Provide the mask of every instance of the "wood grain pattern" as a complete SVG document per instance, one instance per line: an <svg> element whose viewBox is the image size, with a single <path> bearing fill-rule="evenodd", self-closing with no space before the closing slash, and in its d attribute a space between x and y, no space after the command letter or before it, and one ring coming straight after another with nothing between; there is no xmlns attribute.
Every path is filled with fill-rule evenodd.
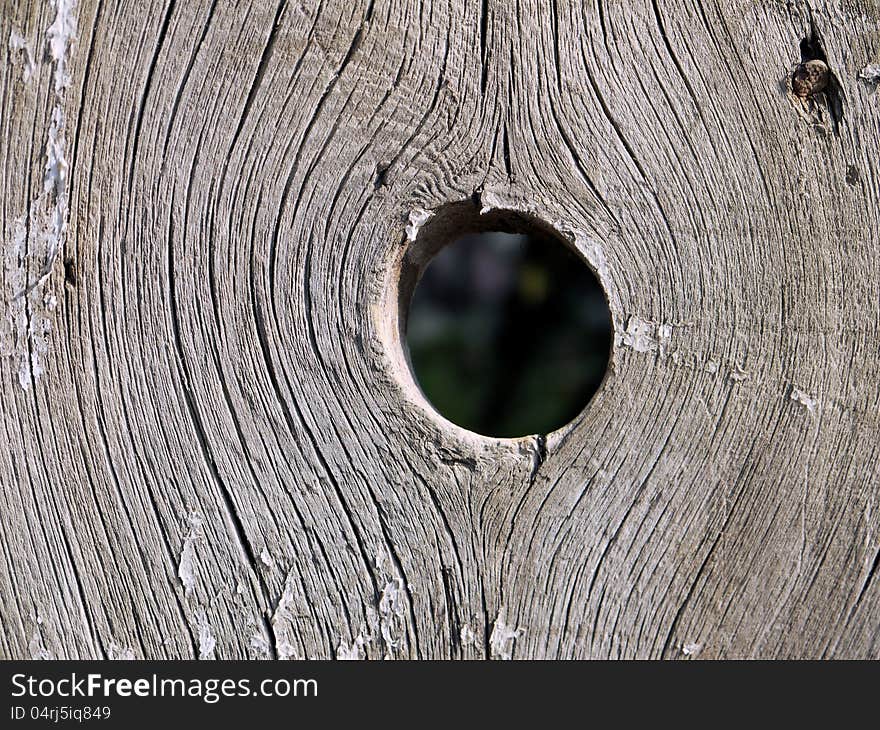
<svg viewBox="0 0 880 730"><path fill-rule="evenodd" d="M0 411L0 654L0 658L250 658L880 657L880 169L880 98L868 73L880 60L880 5L867 1L679 0L485 0L211 1L0 0L0 221L3 233ZM476 200L480 207L528 212L560 230L596 268L609 295L616 331L612 366L601 392L572 424L546 437L501 441L462 432L435 415L416 391L399 346L397 288L412 222L453 202ZM812 25L841 88L843 118L832 126L826 99L792 100L785 83Z"/></svg>

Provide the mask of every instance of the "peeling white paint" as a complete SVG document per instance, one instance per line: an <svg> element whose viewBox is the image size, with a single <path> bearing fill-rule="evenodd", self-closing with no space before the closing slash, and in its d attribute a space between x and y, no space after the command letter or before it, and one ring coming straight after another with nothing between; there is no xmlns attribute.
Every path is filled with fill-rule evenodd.
<svg viewBox="0 0 880 730"><path fill-rule="evenodd" d="M11 30L8 44L10 51L20 51L23 58L23 64L22 79L24 83L29 83L35 72L36 68L36 63L31 45L16 29Z"/></svg>
<svg viewBox="0 0 880 730"><path fill-rule="evenodd" d="M51 328L50 314L57 304L57 296L41 290L63 249L68 222L68 163L65 152L66 132L64 111L65 93L71 82L68 70L69 51L76 34L76 0L48 0L55 12L53 22L46 31L46 40L53 69L53 103L45 147L46 161L44 170L42 194L28 203L28 208L16 222L11 249L5 258L6 285L10 287L10 279L20 279L11 290L17 293L9 304L6 320L16 323L10 334L15 347L13 353L18 362L18 381L23 389L28 390L44 373ZM25 74L29 79L36 70L36 61L26 41L20 34L13 32L9 40L10 48L21 50L26 56ZM30 283L23 277L28 269L26 259L37 261L37 273ZM10 259L16 259L15 267L22 275L10 274ZM34 67L28 69L28 59Z"/></svg>
<svg viewBox="0 0 880 730"><path fill-rule="evenodd" d="M337 660L345 660L349 661L358 660L363 660L365 656L364 646L371 641L369 637L364 636L360 633L348 647L342 643L337 647L336 654Z"/></svg>
<svg viewBox="0 0 880 730"><path fill-rule="evenodd" d="M491 657L495 659L508 660L512 659L515 641L524 633L524 629L520 628L513 629L506 625L506 624L500 613L493 624L493 629L490 638L490 647Z"/></svg>
<svg viewBox="0 0 880 730"><path fill-rule="evenodd" d="M211 660L215 659L216 640L211 626L203 610L198 617L198 636L199 660Z"/></svg>
<svg viewBox="0 0 880 730"><path fill-rule="evenodd" d="M460 633L460 642L463 647L472 646L476 641L476 635L469 626L466 624L462 626Z"/></svg>
<svg viewBox="0 0 880 730"><path fill-rule="evenodd" d="M819 399L808 394L802 390L796 387L791 390L790 399L804 406L810 414L814 413L819 404Z"/></svg>
<svg viewBox="0 0 880 730"><path fill-rule="evenodd" d="M50 52L54 65L55 105L52 112L51 121L46 147L46 163L44 181L44 193L53 195L55 199L54 209L50 211L50 229L47 250L47 258L50 265L62 248L67 224L67 186L68 164L65 155L65 134L64 97L71 80L67 70L68 50L75 37L77 26L75 14L76 0L50 0L56 11L55 19L47 31Z"/></svg>
<svg viewBox="0 0 880 730"><path fill-rule="evenodd" d="M56 93L69 86L70 80L67 70L67 57L68 47L75 37L77 26L75 11L78 0L50 0L50 4L56 9L56 14L53 22L47 31L51 56L56 65L55 74L55 89Z"/></svg>
<svg viewBox="0 0 880 730"><path fill-rule="evenodd" d="M412 242L416 240L420 228L433 216L433 212L420 208L416 208L409 213L409 223L405 226L405 230L408 240Z"/></svg>
<svg viewBox="0 0 880 730"><path fill-rule="evenodd" d="M682 645L681 650L682 654L686 656L696 656L702 651L703 647L702 643L687 643Z"/></svg>

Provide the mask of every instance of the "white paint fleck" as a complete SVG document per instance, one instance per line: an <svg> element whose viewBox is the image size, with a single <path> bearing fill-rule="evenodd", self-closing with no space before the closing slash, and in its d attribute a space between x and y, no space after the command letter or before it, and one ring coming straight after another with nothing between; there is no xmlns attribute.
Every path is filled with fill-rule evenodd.
<svg viewBox="0 0 880 730"><path fill-rule="evenodd" d="M619 336L622 344L638 352L647 352L656 351L657 345L654 335L655 327L652 323L641 319L635 316L631 316L628 320L626 330Z"/></svg>
<svg viewBox="0 0 880 730"><path fill-rule="evenodd" d="M481 206L480 215L484 215L496 209L501 210L517 210L523 208L508 197L491 190L483 190L480 194L480 200ZM532 212L527 209L526 212Z"/></svg>
<svg viewBox="0 0 880 730"><path fill-rule="evenodd" d="M110 660L119 661L129 661L137 659L132 648L118 645L116 642L111 642L107 651L107 655Z"/></svg>
<svg viewBox="0 0 880 730"><path fill-rule="evenodd" d="M282 659L300 659L297 648L286 639L291 633L295 633L295 629L291 630L291 621L301 618L296 612L297 588L298 584L295 573L291 570L287 575L282 593L270 620L275 638L277 658Z"/></svg>
<svg viewBox="0 0 880 730"><path fill-rule="evenodd" d="M701 643L687 643L682 645L681 649L682 653L686 656L695 656L699 654L702 650L703 646Z"/></svg>
<svg viewBox="0 0 880 730"><path fill-rule="evenodd" d="M706 362L704 368L705 372L710 374L714 374L718 372L720 367L718 362L714 360L710 360Z"/></svg>
<svg viewBox="0 0 880 730"><path fill-rule="evenodd" d="M57 106L52 113L48 137L45 148L46 156L44 183L44 193L54 193L62 198L66 205L66 184L69 167L65 155L64 121L63 110ZM60 226L64 222L57 222L53 220L52 223ZM55 213L59 215L63 212L56 209Z"/></svg>
<svg viewBox="0 0 880 730"><path fill-rule="evenodd" d="M749 372L744 369L740 366L736 365L734 369L730 372L729 376L731 380L738 383L746 381L750 378Z"/></svg>
<svg viewBox="0 0 880 730"><path fill-rule="evenodd" d="M422 208L416 208L409 213L409 223L405 227L406 236L409 241L414 242L418 235L420 229L433 215L433 213Z"/></svg>
<svg viewBox="0 0 880 730"><path fill-rule="evenodd" d="M618 344L628 347L638 352L647 353L657 353L663 357L668 356L672 350L670 343L673 329L671 324L657 324L634 315L629 317L625 331L616 336Z"/></svg>
<svg viewBox="0 0 880 730"><path fill-rule="evenodd" d="M277 645L277 658L280 660L296 660L301 659L295 646L286 641L279 641Z"/></svg>
<svg viewBox="0 0 880 730"><path fill-rule="evenodd" d="M508 660L512 659L515 641L525 632L522 628L511 629L505 622L500 613L493 624L493 629L490 638L490 647L491 657L495 659Z"/></svg>
<svg viewBox="0 0 880 730"><path fill-rule="evenodd" d="M250 649L255 652L259 659L267 660L271 658L272 654L270 646L265 637L257 630L251 637L250 642Z"/></svg>
<svg viewBox="0 0 880 730"><path fill-rule="evenodd" d="M215 659L216 640L211 626L203 610L198 617L198 634L199 660L211 660Z"/></svg>
<svg viewBox="0 0 880 730"><path fill-rule="evenodd" d="M24 83L28 83L34 75L36 68L36 64L31 44L17 31L14 29L11 30L8 44L11 51L20 51L23 58L23 63L22 79Z"/></svg>
<svg viewBox="0 0 880 730"><path fill-rule="evenodd" d="M202 518L197 512L193 511L187 515L187 521L189 525L189 531L183 540L178 566L178 577L184 587L186 595L190 594L196 583L195 570L195 544L199 541L202 524Z"/></svg>
<svg viewBox="0 0 880 730"><path fill-rule="evenodd" d="M28 390L32 384L30 364L29 329L29 319L26 303L23 298L13 298L8 304L0 333L0 354L8 357L14 362L19 385L24 390ZM7 291L18 292L26 289L27 264L26 260L27 248L27 216L23 215L13 220L10 233L11 243L4 251L3 270L4 284Z"/></svg>
<svg viewBox="0 0 880 730"><path fill-rule="evenodd" d="M365 657L364 646L370 642L370 638L359 634L348 647L342 643L337 647L336 656L337 660L343 660L350 661L363 660Z"/></svg>
<svg viewBox="0 0 880 730"><path fill-rule="evenodd" d="M609 268L602 244L597 240L591 237L586 236L576 231L574 234L575 243L575 247L580 251L597 274L604 286L609 277ZM558 230L565 230L565 227L561 224L557 224Z"/></svg>
<svg viewBox="0 0 880 730"><path fill-rule="evenodd" d="M296 590L296 584L293 571L290 571L286 577L283 590L271 619L273 625L290 612L291 606L295 604Z"/></svg>
<svg viewBox="0 0 880 730"><path fill-rule="evenodd" d="M819 403L819 399L811 396L802 390L796 387L791 390L790 399L804 406L810 414L814 413Z"/></svg>
<svg viewBox="0 0 880 730"><path fill-rule="evenodd" d="M44 646L39 632L35 632L32 636L28 647L32 660L52 660L53 658L50 652Z"/></svg>
<svg viewBox="0 0 880 730"><path fill-rule="evenodd" d="M31 382L31 377L27 359L22 358L18 371L18 378L20 387L26 391L30 388Z"/></svg>
<svg viewBox="0 0 880 730"><path fill-rule="evenodd" d="M20 258L24 257L26 250L26 243L27 233L25 216L20 216L14 220L13 246L10 253L14 256Z"/></svg>
<svg viewBox="0 0 880 730"><path fill-rule="evenodd" d="M859 73L858 78L869 83L876 84L880 84L880 64L868 64Z"/></svg>
<svg viewBox="0 0 880 730"><path fill-rule="evenodd" d="M397 642L394 636L398 622L403 620L406 614L404 595L402 588L402 580L395 578L387 581L382 590L378 608L380 632L383 640L388 649L396 648Z"/></svg>
<svg viewBox="0 0 880 730"><path fill-rule="evenodd" d="M659 324L657 328L657 332L658 350L662 358L669 356L673 349L671 345L671 338L673 329L671 324Z"/></svg>
<svg viewBox="0 0 880 730"><path fill-rule="evenodd" d="M463 647L470 646L476 643L476 635L467 624L462 626L460 633L460 642Z"/></svg>
<svg viewBox="0 0 880 730"><path fill-rule="evenodd" d="M270 569L274 567L275 563L275 560L270 551L265 547L260 554L260 559L263 564Z"/></svg>

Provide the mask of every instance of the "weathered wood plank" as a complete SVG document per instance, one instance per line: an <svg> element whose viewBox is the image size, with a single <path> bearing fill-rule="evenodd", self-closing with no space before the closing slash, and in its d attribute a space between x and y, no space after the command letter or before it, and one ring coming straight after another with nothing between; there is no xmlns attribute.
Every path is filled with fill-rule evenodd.
<svg viewBox="0 0 880 730"><path fill-rule="evenodd" d="M3 0L0 22L0 204L4 257L0 421L9 448L0 452L0 657L874 657L880 656L880 467L880 215L880 98L865 68L880 61L880 7L868 1L791 2L710 0L465 2L135 2ZM476 197L481 207L527 211L560 229L599 271L617 328L611 371L600 393L573 424L548 436L545 458L536 439L494 440L462 432L427 408L405 366L397 332L397 285L411 214ZM843 118L786 94L785 80L812 28L841 87Z"/></svg>

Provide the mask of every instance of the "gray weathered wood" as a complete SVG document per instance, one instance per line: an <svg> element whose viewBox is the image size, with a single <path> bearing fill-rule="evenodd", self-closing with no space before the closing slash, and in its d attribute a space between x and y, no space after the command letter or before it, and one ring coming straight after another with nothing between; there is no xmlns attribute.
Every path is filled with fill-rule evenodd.
<svg viewBox="0 0 880 730"><path fill-rule="evenodd" d="M739 0L499 0L193 1L1 0L0 193L3 257L0 333L0 517L0 657L434 657L880 657L880 214L879 7L876 2ZM397 279L421 213L476 196L483 208L524 210L555 226L594 264L608 293L616 329L612 368L600 393L573 424L548 436L545 459L535 437L505 442L464 433L433 414L411 381L397 335ZM823 99L799 101L786 92L786 79L812 23L841 87L843 119L832 119Z"/></svg>

